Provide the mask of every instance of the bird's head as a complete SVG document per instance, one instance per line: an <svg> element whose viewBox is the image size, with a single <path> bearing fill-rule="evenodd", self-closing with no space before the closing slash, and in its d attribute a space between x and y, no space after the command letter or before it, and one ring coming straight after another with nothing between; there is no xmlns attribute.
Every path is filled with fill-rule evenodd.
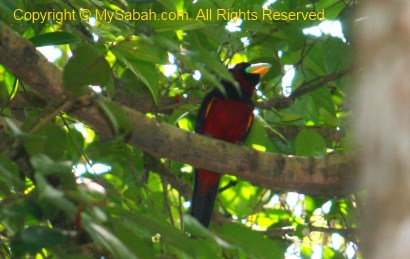
<svg viewBox="0 0 410 259"><path fill-rule="evenodd" d="M260 63L254 64L243 62L236 65L232 68L230 70L235 80L238 82L243 94L245 94L251 97L256 87L260 80L260 77L266 73L271 67L271 65L267 63Z"/></svg>

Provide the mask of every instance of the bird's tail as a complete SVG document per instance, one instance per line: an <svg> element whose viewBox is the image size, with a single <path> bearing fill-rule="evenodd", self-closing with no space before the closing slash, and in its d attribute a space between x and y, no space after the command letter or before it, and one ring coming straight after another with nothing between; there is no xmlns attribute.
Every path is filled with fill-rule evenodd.
<svg viewBox="0 0 410 259"><path fill-rule="evenodd" d="M195 178L191 209L191 215L197 219L203 226L208 227L210 222L215 201L218 190L219 185L219 181L221 176L220 174L202 169L195 169Z"/></svg>

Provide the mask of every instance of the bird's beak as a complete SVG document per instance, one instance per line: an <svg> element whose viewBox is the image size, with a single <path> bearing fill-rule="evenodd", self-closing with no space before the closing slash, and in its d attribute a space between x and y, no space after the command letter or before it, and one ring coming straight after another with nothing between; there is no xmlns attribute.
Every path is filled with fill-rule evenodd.
<svg viewBox="0 0 410 259"><path fill-rule="evenodd" d="M258 64L253 64L247 67L245 70L247 73L254 74L264 75L272 66L270 64L266 63L256 63Z"/></svg>

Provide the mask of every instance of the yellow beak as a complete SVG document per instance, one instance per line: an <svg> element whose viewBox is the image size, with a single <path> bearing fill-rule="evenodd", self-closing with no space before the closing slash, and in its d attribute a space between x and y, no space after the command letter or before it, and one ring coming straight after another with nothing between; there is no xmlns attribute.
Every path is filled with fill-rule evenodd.
<svg viewBox="0 0 410 259"><path fill-rule="evenodd" d="M270 64L266 63L256 63L258 64L253 64L247 67L245 70L247 73L254 74L264 75L272 66Z"/></svg>

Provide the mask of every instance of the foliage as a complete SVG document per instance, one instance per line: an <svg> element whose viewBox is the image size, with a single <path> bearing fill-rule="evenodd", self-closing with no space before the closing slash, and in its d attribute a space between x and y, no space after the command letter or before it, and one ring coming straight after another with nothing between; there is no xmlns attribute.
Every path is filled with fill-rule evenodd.
<svg viewBox="0 0 410 259"><path fill-rule="evenodd" d="M327 258L360 257L355 229L359 224L357 217L357 198L353 195L340 199L320 198L294 193L280 193L262 188L231 176L224 176L216 206L215 221L208 231L189 216L189 189L184 189L192 180L192 166L163 159L155 159L123 141L130 129L129 120L115 102L117 96L127 96L136 101L147 100L155 104L155 109L141 109L150 116L185 130L192 130L200 100L213 86L220 87L219 79L233 80L225 66L244 61L269 63L273 66L259 87L255 102L259 104L278 98L283 101L287 96L294 97L286 106L257 108L257 119L245 144L262 151L304 156L322 156L332 152L345 152L351 149L347 136L352 135L344 124L349 112L345 104L350 100L347 92L350 80L346 74L335 76L353 65L353 53L349 40L349 14L352 7L350 2L338 0L284 0L271 3L267 7L276 11L324 12L327 23L341 22L346 39L323 33L315 36L303 30L320 25L323 21L313 20L284 21L262 19L263 0L248 1L220 0L177 1L55 0L45 1L1 0L0 17L10 26L37 46L52 46L61 54L52 62L64 70L64 83L69 96L80 96L92 88L115 101L101 101L99 105L110 120L118 138L108 142L103 140L88 126L61 112L49 123L41 123L42 119L54 113L30 93L30 87L21 83L4 66L0 66L1 136L4 145L0 144L1 253L3 257L70 258L219 258L283 258L285 253L290 258L309 258L313 255ZM186 12L190 19L133 21L97 19L95 10L113 12L117 10L162 13ZM92 20L68 19L61 23L55 19L45 22L15 19L13 11L19 9L29 12L80 12L81 8L92 10ZM258 20L215 19L215 14L221 10L257 12ZM214 15L213 19L195 19L200 10L210 10ZM153 164L160 164L172 174L173 182L157 169ZM330 78L314 88L315 81ZM287 134L294 128L302 129L295 134ZM292 74L292 81L282 80Z"/></svg>

